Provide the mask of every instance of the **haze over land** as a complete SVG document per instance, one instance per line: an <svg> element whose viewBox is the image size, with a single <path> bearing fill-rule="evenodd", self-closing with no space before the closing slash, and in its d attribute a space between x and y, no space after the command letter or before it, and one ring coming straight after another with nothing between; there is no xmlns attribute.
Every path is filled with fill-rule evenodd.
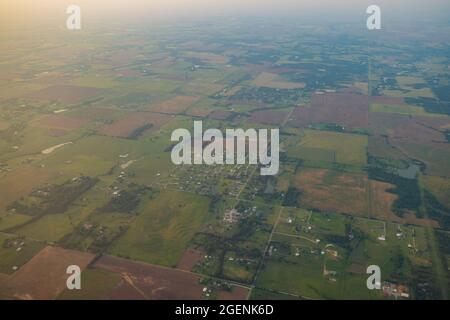
<svg viewBox="0 0 450 320"><path fill-rule="evenodd" d="M198 0L186 1L0 0L0 255L0 299L446 299L450 297L450 36L448 1L376 1L382 10L382 30L368 31L366 24L368 1ZM170 157L178 144L170 138L177 128L192 131L195 121L202 121L203 129L280 129L279 174L262 177L260 164L176 164ZM82 270L83 291L66 290L67 265L77 264ZM66 8L70 3L82 6L82 30L66 29ZM382 271L382 290L368 290L367 266L378 265Z"/></svg>
<svg viewBox="0 0 450 320"><path fill-rule="evenodd" d="M185 18L193 19L226 16L253 16L266 17L287 16L319 19L322 18L326 21L344 17L351 20L365 19L365 9L372 4L376 4L381 7L386 18L412 20L430 18L447 20L450 10L450 2L446 0L432 0L428 1L416 0L345 0L341 1L331 0L314 1L298 0L213 0L118 0L114 1L106 0L60 0L44 0L40 1L28 0L3 0L0 6L0 20L3 25L10 28L16 25L27 25L58 20L63 23L66 17L64 13L68 5L75 4L81 7L86 22L93 22L98 20L114 22L121 21L131 23L144 21L149 22Z"/></svg>

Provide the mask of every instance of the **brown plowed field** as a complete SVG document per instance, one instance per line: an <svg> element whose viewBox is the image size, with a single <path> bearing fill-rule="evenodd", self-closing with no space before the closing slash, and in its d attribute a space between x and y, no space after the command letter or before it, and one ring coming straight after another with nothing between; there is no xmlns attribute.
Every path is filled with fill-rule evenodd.
<svg viewBox="0 0 450 320"><path fill-rule="evenodd" d="M376 137L384 136L386 140L384 144L378 144L375 150L380 154L387 154L391 151L392 147L412 159L420 160L426 164L426 173L433 175L440 176L450 177L450 168L447 161L450 157L450 144L448 144L442 131L450 124L449 120L445 118L412 116L386 113L372 113L370 117L370 128L374 135L369 142L369 150L373 149L370 144L376 142ZM383 146L387 149L383 151Z"/></svg>
<svg viewBox="0 0 450 320"><path fill-rule="evenodd" d="M130 299L130 287L134 288L140 294L143 299L169 299L173 300L192 299L202 299L204 285L200 284L200 276L192 273L176 269L167 268L139 262L130 261L125 259L109 256L104 256L94 263L94 267L108 271L121 274L126 284L123 283L111 293L111 297L123 299ZM231 293L223 294L223 298L240 299L245 298L248 292L246 288L234 287ZM222 294L223 293L219 293L219 298Z"/></svg>
<svg viewBox="0 0 450 320"><path fill-rule="evenodd" d="M94 258L94 254L48 246L42 250L27 263L12 275L5 282L5 287L3 290L10 298L32 300L30 299L43 300L56 299L60 293L67 289L66 282L69 275L65 273L69 265L78 265L82 271Z"/></svg>
<svg viewBox="0 0 450 320"><path fill-rule="evenodd" d="M248 121L251 123L257 123L273 125L278 125L283 123L286 118L288 114L287 112L283 112L271 110L264 110L262 111L258 111L252 112L250 119Z"/></svg>
<svg viewBox="0 0 450 320"><path fill-rule="evenodd" d="M366 95L361 95L345 93L328 93L324 94L315 94L312 96L311 107L311 123L332 123L344 126L346 131L351 131L358 128L368 128L369 108L369 99Z"/></svg>
<svg viewBox="0 0 450 320"><path fill-rule="evenodd" d="M177 267L179 269L188 271L192 271L193 267L203 259L205 255L205 253L199 250L189 249L183 254L183 255Z"/></svg>
<svg viewBox="0 0 450 320"><path fill-rule="evenodd" d="M124 117L109 125L104 126L99 129L98 133L104 135L116 137L120 137L127 138L131 136L138 129L143 126L147 124L152 124L152 130L160 128L163 125L170 121L171 117L168 115L156 113L146 112L138 112Z"/></svg>
<svg viewBox="0 0 450 320"><path fill-rule="evenodd" d="M301 128L306 128L311 124L310 115L310 108L302 107L297 107L293 112L290 117L289 124L290 125L294 127Z"/></svg>
<svg viewBox="0 0 450 320"><path fill-rule="evenodd" d="M157 112L173 114L178 114L183 112L200 98L192 96L178 96L176 97L171 99L163 102L153 107L152 106L152 111Z"/></svg>

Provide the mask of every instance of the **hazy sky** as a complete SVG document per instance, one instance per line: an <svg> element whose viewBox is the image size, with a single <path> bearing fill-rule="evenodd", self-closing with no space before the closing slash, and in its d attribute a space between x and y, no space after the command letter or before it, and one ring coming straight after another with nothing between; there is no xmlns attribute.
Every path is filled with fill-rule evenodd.
<svg viewBox="0 0 450 320"><path fill-rule="evenodd" d="M387 15L415 15L420 14L427 16L435 14L445 18L450 16L450 0L444 0L296 0L0 0L0 19L3 23L10 24L47 20L65 20L65 9L70 4L80 5L84 18L94 20L101 17L112 19L119 17L123 20L135 21L141 19L153 20L186 17L234 16L257 16L296 15L300 16L321 14L324 18L345 14L351 17L359 14L364 15L368 4L378 4Z"/></svg>

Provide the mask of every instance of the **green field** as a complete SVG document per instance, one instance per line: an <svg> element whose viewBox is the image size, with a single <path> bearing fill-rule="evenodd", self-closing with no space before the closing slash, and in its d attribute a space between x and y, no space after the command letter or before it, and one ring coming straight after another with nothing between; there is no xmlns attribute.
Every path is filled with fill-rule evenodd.
<svg viewBox="0 0 450 320"><path fill-rule="evenodd" d="M368 140L367 136L314 130L304 130L304 133L298 142L288 147L287 150L288 155L294 157L306 160L332 163L336 162L336 163L359 166L366 164L367 160L367 148Z"/></svg>
<svg viewBox="0 0 450 320"><path fill-rule="evenodd" d="M117 241L110 249L110 253L135 260L175 267L195 232L204 224L207 219L209 200L205 197L174 191L164 191L155 197L131 225L126 234Z"/></svg>
<svg viewBox="0 0 450 320"><path fill-rule="evenodd" d="M0 230L5 230L24 223L30 220L31 216L21 214L5 213L6 214L0 216Z"/></svg>
<svg viewBox="0 0 450 320"><path fill-rule="evenodd" d="M178 270L168 279L154 279L155 273L140 272L125 261L112 269L96 260L83 271L83 291L64 291L58 299L98 299L147 297L137 291L150 289L152 281L166 283L148 297L175 297L190 293L204 299L233 298L235 293L244 299L402 299L386 294L387 289L370 291L366 285L368 265L381 266L383 287L398 285L410 291L409 299L440 299L449 297L450 263L450 88L448 61L448 21L426 21L426 29L406 28L403 33L383 32L383 47L376 50L375 38L368 42L364 34L345 23L334 27L325 11L323 24L290 20L225 18L146 21L147 28L137 19L70 32L50 18L40 27L27 25L2 32L0 63L0 298L29 297L25 294L5 297L3 292L30 259L46 245L99 257L109 255ZM257 164L174 165L170 156L177 142L170 139L176 129L187 129L193 137L194 121L202 120L203 130L216 129L223 133L228 129L280 129L279 172L273 176L261 175L262 146L258 148ZM53 281L39 279L28 273L30 291L47 289ZM168 284L178 274L199 279L179 287ZM27 291L27 283L19 284L14 292ZM204 149L213 141L201 141Z"/></svg>
<svg viewBox="0 0 450 320"><path fill-rule="evenodd" d="M271 243L270 257L266 258L263 269L257 280L257 287L272 292L316 299L382 299L380 292L367 290L365 282L367 278L365 271L369 264L379 265L382 271L383 282L406 283L411 277L413 268L430 267L434 261L429 251L427 235L425 228L400 226L396 224L366 219L351 219L342 215L309 213L301 209L290 209L284 211L279 220L277 228ZM350 229L353 235L352 241L347 237ZM382 235L386 240L379 240Z"/></svg>
<svg viewBox="0 0 450 320"><path fill-rule="evenodd" d="M22 238L16 236L0 233L0 273L11 274L15 271L13 267L19 268L28 261L45 246L43 243L28 239ZM8 240L11 242L7 245L6 240Z"/></svg>
<svg viewBox="0 0 450 320"><path fill-rule="evenodd" d="M43 165L54 168L70 176L82 174L89 176L95 176L107 173L115 164L119 163L119 155L129 153L132 158L134 147L137 143L134 141L101 136L91 136L82 139L76 142L72 145L68 145L60 149L49 155L49 157L41 161Z"/></svg>
<svg viewBox="0 0 450 320"><path fill-rule="evenodd" d="M392 105L376 104L372 104L370 107L370 111L373 112L377 112L394 113L398 114L415 115L431 115L425 111L423 107L414 106L408 105Z"/></svg>

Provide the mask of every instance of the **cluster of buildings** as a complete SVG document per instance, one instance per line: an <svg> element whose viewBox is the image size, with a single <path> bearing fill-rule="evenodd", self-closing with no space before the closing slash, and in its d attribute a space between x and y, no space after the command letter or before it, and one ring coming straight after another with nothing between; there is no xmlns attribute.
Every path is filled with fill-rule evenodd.
<svg viewBox="0 0 450 320"><path fill-rule="evenodd" d="M403 298L407 299L410 297L409 293L409 289L407 286L400 284L396 284L388 282L383 282L382 287L382 291L384 296L387 297L393 297L397 299L399 298Z"/></svg>
<svg viewBox="0 0 450 320"><path fill-rule="evenodd" d="M238 210L234 209L230 209L232 210L225 211L224 214L223 220L225 223L229 223L231 224L236 222L240 219L241 215L241 214Z"/></svg>

